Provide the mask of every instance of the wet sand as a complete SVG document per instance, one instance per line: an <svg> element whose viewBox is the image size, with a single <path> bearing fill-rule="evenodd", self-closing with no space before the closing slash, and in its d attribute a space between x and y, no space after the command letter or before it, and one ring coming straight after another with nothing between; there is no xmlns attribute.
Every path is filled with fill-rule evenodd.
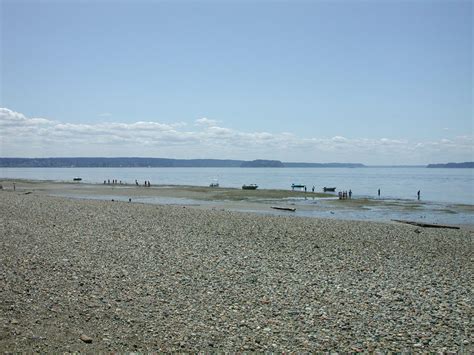
<svg viewBox="0 0 474 355"><path fill-rule="evenodd" d="M285 215L290 214L296 216L352 220L363 220L388 222L394 219L407 219L433 223L444 224L460 225L464 228L474 229L474 205L447 204L443 203L438 204L413 200L393 200L358 198L343 200L339 200L336 194L307 192L286 190L245 190L233 188L214 188L198 186L158 185L150 187L117 184L113 185L56 182L46 181L16 180L17 191L21 191L38 194L77 198L127 201L131 199L133 203L145 203L186 206L201 209L218 209L279 215ZM285 212L273 210L272 206L296 208L296 212ZM13 180L0 180L1 184L8 190L13 190Z"/></svg>

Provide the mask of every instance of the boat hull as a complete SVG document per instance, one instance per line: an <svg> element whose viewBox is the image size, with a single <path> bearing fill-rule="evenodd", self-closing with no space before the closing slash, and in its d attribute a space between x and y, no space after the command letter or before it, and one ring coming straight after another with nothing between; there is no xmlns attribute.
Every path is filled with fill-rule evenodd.
<svg viewBox="0 0 474 355"><path fill-rule="evenodd" d="M243 185L242 188L244 190L255 190L259 187L257 185L253 184L249 185Z"/></svg>
<svg viewBox="0 0 474 355"><path fill-rule="evenodd" d="M302 189L306 187L306 185L300 184L292 184L291 187L292 189L299 188L297 189Z"/></svg>

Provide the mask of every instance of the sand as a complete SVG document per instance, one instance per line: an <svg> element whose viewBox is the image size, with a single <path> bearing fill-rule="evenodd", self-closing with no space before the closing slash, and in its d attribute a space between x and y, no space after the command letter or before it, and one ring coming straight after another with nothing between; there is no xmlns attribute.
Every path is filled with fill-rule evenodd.
<svg viewBox="0 0 474 355"><path fill-rule="evenodd" d="M353 220L367 220L388 222L392 219L409 219L421 222L458 225L474 230L474 205L446 203L432 203L427 201L405 200L393 200L362 198L339 200L336 194L304 192L300 191L259 189L255 190L246 190L222 187L214 188L199 186L167 185L154 185L150 188L142 186L114 184L96 184L65 182L20 180L16 180L16 191L20 192L67 197L124 201L132 200L132 202L162 204L186 206L196 208L253 212L286 216L288 212L276 211L270 207L275 206L296 208L294 215L299 216ZM2 179L0 183L8 191L13 191L13 179Z"/></svg>
<svg viewBox="0 0 474 355"><path fill-rule="evenodd" d="M379 351L473 351L472 295L473 235L472 230L429 229L400 224L346 221L251 214L214 209L51 197L36 190L32 193L20 189L0 191L0 350L6 352L189 351Z"/></svg>

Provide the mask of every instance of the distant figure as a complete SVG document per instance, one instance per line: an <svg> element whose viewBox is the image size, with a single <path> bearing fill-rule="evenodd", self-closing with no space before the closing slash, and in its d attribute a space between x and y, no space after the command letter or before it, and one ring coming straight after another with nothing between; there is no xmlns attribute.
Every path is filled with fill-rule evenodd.
<svg viewBox="0 0 474 355"><path fill-rule="evenodd" d="M351 189L350 191L349 189L349 199L351 199L352 193Z"/></svg>
<svg viewBox="0 0 474 355"><path fill-rule="evenodd" d="M312 190L313 194L315 190L315 186L313 185Z"/></svg>
<svg viewBox="0 0 474 355"><path fill-rule="evenodd" d="M108 179L107 182L110 186L110 179Z"/></svg>
<svg viewBox="0 0 474 355"><path fill-rule="evenodd" d="M380 197L380 196L381 191L379 187L378 192L378 197Z"/></svg>
<svg viewBox="0 0 474 355"><path fill-rule="evenodd" d="M139 186L138 182L139 181L135 180L136 186Z"/></svg>
<svg viewBox="0 0 474 355"><path fill-rule="evenodd" d="M421 192L422 191L418 190L417 195L417 199L420 200L420 196Z"/></svg>
<svg viewBox="0 0 474 355"><path fill-rule="evenodd" d="M130 203L132 201L130 197L129 200Z"/></svg>
<svg viewBox="0 0 474 355"><path fill-rule="evenodd" d="M13 182L13 186L14 192L16 189L16 184L17 183Z"/></svg>
<svg viewBox="0 0 474 355"><path fill-rule="evenodd" d="M304 191L306 192L307 191L307 187L305 185L304 187Z"/></svg>
<svg viewBox="0 0 474 355"><path fill-rule="evenodd" d="M338 193L339 200L340 199L341 200L343 198L343 194L340 190Z"/></svg>
<svg viewBox="0 0 474 355"><path fill-rule="evenodd" d="M106 180L105 179L103 183L106 184Z"/></svg>
<svg viewBox="0 0 474 355"><path fill-rule="evenodd" d="M151 187L151 184L149 180L148 183L148 187Z"/></svg>

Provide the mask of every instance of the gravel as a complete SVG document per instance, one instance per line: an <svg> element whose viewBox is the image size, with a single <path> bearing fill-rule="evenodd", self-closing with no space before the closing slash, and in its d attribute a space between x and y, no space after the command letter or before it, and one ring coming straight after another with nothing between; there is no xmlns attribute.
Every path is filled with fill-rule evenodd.
<svg viewBox="0 0 474 355"><path fill-rule="evenodd" d="M190 351L406 351L429 352L473 351L472 275L473 271L473 230L426 229L407 225L261 215L177 206L162 206L123 202L75 200L0 190L0 352Z"/></svg>

